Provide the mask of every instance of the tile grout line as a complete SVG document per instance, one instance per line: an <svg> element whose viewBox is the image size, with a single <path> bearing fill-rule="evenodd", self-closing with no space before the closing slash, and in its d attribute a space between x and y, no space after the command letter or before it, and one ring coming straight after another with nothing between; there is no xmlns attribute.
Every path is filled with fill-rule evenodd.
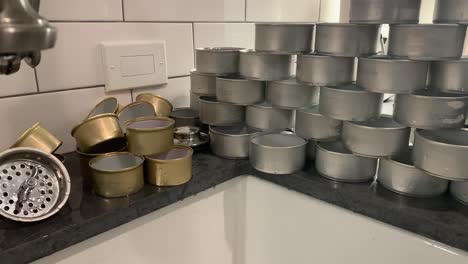
<svg viewBox="0 0 468 264"><path fill-rule="evenodd" d="M56 23L143 23L141 24L148 23L165 23L169 24L178 23L183 23L187 24L194 23L208 23L206 24L215 23L245 23L246 21L247 20L239 21L155 21L157 20L153 21L124 20L125 21L119 20L49 20L49 22ZM272 22L270 21L259 21L262 22ZM257 22L255 21L250 21L253 22Z"/></svg>
<svg viewBox="0 0 468 264"><path fill-rule="evenodd" d="M124 0L121 0L121 4L122 14L122 21L125 21L125 12L124 9L125 11L124 7L125 5L124 4Z"/></svg>
<svg viewBox="0 0 468 264"><path fill-rule="evenodd" d="M196 50L195 43L195 39L194 24L196 23L192 22L192 42L193 58L193 64L195 68L197 66L195 66L196 64L195 54Z"/></svg>
<svg viewBox="0 0 468 264"><path fill-rule="evenodd" d="M38 78L37 70L38 69L34 68L34 72L36 85L36 90L38 94L40 92Z"/></svg>
<svg viewBox="0 0 468 264"><path fill-rule="evenodd" d="M247 0L244 0L244 22L248 21L247 20Z"/></svg>
<svg viewBox="0 0 468 264"><path fill-rule="evenodd" d="M318 22L322 21L321 20L321 10L322 0L320 0L319 3L319 9Z"/></svg>

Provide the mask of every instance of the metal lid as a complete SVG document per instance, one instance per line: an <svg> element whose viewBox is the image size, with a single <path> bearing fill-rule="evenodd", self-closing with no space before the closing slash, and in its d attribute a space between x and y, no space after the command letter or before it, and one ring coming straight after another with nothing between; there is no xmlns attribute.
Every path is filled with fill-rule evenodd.
<svg viewBox="0 0 468 264"><path fill-rule="evenodd" d="M198 127L188 126L181 126L183 127L179 127L175 128L174 133L174 144L179 145L191 147L195 147L198 146L203 145L209 142L209 136L204 133L200 132L200 130Z"/></svg>

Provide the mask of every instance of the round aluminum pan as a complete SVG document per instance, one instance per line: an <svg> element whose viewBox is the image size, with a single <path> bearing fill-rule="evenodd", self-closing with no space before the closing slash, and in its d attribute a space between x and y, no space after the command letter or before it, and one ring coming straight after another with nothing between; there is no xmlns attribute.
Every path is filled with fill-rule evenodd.
<svg viewBox="0 0 468 264"><path fill-rule="evenodd" d="M202 73L196 70L192 70L191 72L190 70L191 91L194 93L202 95L216 95L216 77L220 75L212 74Z"/></svg>
<svg viewBox="0 0 468 264"><path fill-rule="evenodd" d="M30 147L39 149L48 153L53 153L62 145L62 141L41 125L41 123L37 122L30 128L25 131L16 141L10 148L25 147Z"/></svg>
<svg viewBox="0 0 468 264"><path fill-rule="evenodd" d="M411 150L407 148L405 151L396 156L380 160L379 164L377 182L386 188L397 193L414 197L436 197L446 192L449 181L447 180L435 177L421 170L414 167L413 163Z"/></svg>
<svg viewBox="0 0 468 264"><path fill-rule="evenodd" d="M244 159L248 158L249 154L249 147L251 139L261 131L248 127L244 125L238 125L236 126L218 127L214 126L210 126L210 144L212 152L217 156L224 158L231 159Z"/></svg>
<svg viewBox="0 0 468 264"><path fill-rule="evenodd" d="M164 117L145 117L130 121L127 125L127 132L126 136L128 144L128 151L137 155L145 155L158 154L169 150L173 146L174 130L174 125L175 121L172 119Z"/></svg>
<svg viewBox="0 0 468 264"><path fill-rule="evenodd" d="M294 109L302 107L306 107L310 106L317 105L319 101L319 96L320 88L315 86L311 86L303 83L298 83L296 79L290 79L286 80L269 82L268 81L266 89L266 100L271 103L273 107L289 109Z"/></svg>
<svg viewBox="0 0 468 264"><path fill-rule="evenodd" d="M458 201L467 206L468 206L468 182L454 181L453 180L450 184L450 194Z"/></svg>
<svg viewBox="0 0 468 264"><path fill-rule="evenodd" d="M198 111L191 108L185 107L181 108L178 108L174 109L170 115L171 116L169 117L175 121L174 127L190 126L201 127L202 124L199 117L199 113Z"/></svg>
<svg viewBox="0 0 468 264"><path fill-rule="evenodd" d="M315 164L317 172L322 176L336 181L353 183L364 182L372 180L376 173L378 159L354 155L352 152L345 148L343 144L339 141L332 141L330 142L319 142L317 145Z"/></svg>
<svg viewBox="0 0 468 264"><path fill-rule="evenodd" d="M461 57L463 49L466 30L466 26L459 25L437 24L401 24L397 25L390 25L388 55L393 57L410 59L415 60L433 60L456 59Z"/></svg>
<svg viewBox="0 0 468 264"><path fill-rule="evenodd" d="M351 57L357 57L373 55L377 53L377 45L379 38L380 25L365 25L341 23L321 23L316 25L315 50L316 53L334 56Z"/></svg>
<svg viewBox="0 0 468 264"><path fill-rule="evenodd" d="M216 125L220 126L238 124L243 123L245 118L245 107L229 104L218 102L215 97L203 96L200 99L200 119L202 123L210 125Z"/></svg>
<svg viewBox="0 0 468 264"><path fill-rule="evenodd" d="M348 57L334 57L316 54L299 54L297 61L297 80L304 83L317 86L336 86L342 84L347 84L353 82L354 78L354 58Z"/></svg>
<svg viewBox="0 0 468 264"><path fill-rule="evenodd" d="M459 60L434 61L430 64L429 87L434 90L443 91L453 93L468 94L468 58L463 58Z"/></svg>
<svg viewBox="0 0 468 264"><path fill-rule="evenodd" d="M88 163L92 171L92 179L95 193L101 196L110 198L113 197L123 197L137 192L143 188L144 184L144 177L143 168L144 158L127 152L113 152L115 153L103 154L93 159Z"/></svg>
<svg viewBox="0 0 468 264"><path fill-rule="evenodd" d="M307 142L304 139L291 135L272 133L274 134L265 134L254 137L251 141L249 155L251 164L256 170L271 174L289 174L300 170L305 166L306 152L306 146Z"/></svg>
<svg viewBox="0 0 468 264"><path fill-rule="evenodd" d="M455 181L468 181L468 174L466 173L468 170L468 130L463 129L443 130L420 130L416 130L413 149L413 156L414 164L416 167L436 176L442 178Z"/></svg>
<svg viewBox="0 0 468 264"><path fill-rule="evenodd" d="M139 94L136 98L136 102L142 101L150 103L153 106L155 115L159 117L169 117L169 116L173 109L171 102L161 96L152 94L150 93L142 93L144 94Z"/></svg>
<svg viewBox="0 0 468 264"><path fill-rule="evenodd" d="M331 87L321 87L320 96L319 112L323 115L337 120L356 121L365 121L371 119L375 119L380 117L383 101L383 94L368 92L363 89L363 88L356 85L347 85L343 86L339 86L335 88Z"/></svg>
<svg viewBox="0 0 468 264"><path fill-rule="evenodd" d="M200 97L204 95L201 95L197 94L192 91L190 91L190 108L191 108L199 112L200 112Z"/></svg>
<svg viewBox="0 0 468 264"><path fill-rule="evenodd" d="M421 4L421 0L351 0L350 5L350 23L369 24L401 24L405 23L412 24L417 24L419 21L419 16Z"/></svg>
<svg viewBox="0 0 468 264"><path fill-rule="evenodd" d="M466 117L468 100L468 96L464 96L436 91L421 90L423 91L417 91L412 94L405 95L401 94L396 96L393 116L394 120L401 124L412 127L426 129L451 128L460 128L464 126Z"/></svg>
<svg viewBox="0 0 468 264"><path fill-rule="evenodd" d="M286 53L295 53L308 52L311 50L314 27L314 24L304 24L284 23L280 24L276 23L255 24L255 50L262 51Z"/></svg>
<svg viewBox="0 0 468 264"><path fill-rule="evenodd" d="M421 61L413 61L401 59L396 59L385 56L371 56L373 57L359 58L358 61L357 86L358 85L371 92L397 94L407 94L417 90L424 90L426 87L426 83L429 65L429 62Z"/></svg>
<svg viewBox="0 0 468 264"><path fill-rule="evenodd" d="M275 54L267 52L263 52L252 50L242 50L240 53L240 57L239 72L242 77L249 79L266 81L281 80L288 79L294 76L296 71L296 55L286 54Z"/></svg>
<svg viewBox="0 0 468 264"><path fill-rule="evenodd" d="M124 133L126 132L126 124L129 122L138 118L155 116L155 113L154 108L152 104L146 101L136 101L138 102L131 103L126 106L120 110L119 114L118 112L119 123Z"/></svg>
<svg viewBox="0 0 468 264"><path fill-rule="evenodd" d="M465 11L468 10L468 2L465 0L436 0L434 12L434 17L433 22L436 23L460 24L468 24L468 12Z"/></svg>
<svg viewBox="0 0 468 264"><path fill-rule="evenodd" d="M337 138L340 136L342 127L342 121L333 119L325 116L319 113L319 106L314 106L315 107L297 109L296 114L296 118L295 131L298 136L302 138L309 139L318 140L316 141L324 140L328 140L331 138Z"/></svg>
<svg viewBox="0 0 468 264"><path fill-rule="evenodd" d="M231 47L216 47L212 48L198 48L195 50L196 62L196 67L197 71L204 73L219 74L234 74L238 73L239 67L239 52L243 48Z"/></svg>
<svg viewBox="0 0 468 264"><path fill-rule="evenodd" d="M177 186L188 182L192 177L192 160L193 152L192 148L184 146L174 146L169 150L162 153L145 156L145 171L148 182L154 185L161 186Z"/></svg>
<svg viewBox="0 0 468 264"><path fill-rule="evenodd" d="M264 82L244 79L239 77L217 77L216 80L216 97L218 101L238 105L251 105L256 103L263 102L265 97L265 86Z"/></svg>
<svg viewBox="0 0 468 264"><path fill-rule="evenodd" d="M274 108L268 103L264 103L260 104L247 106L246 113L246 122L247 126L261 130L265 131L270 130L280 130L290 128L292 128L294 124L294 110L286 109Z"/></svg>
<svg viewBox="0 0 468 264"><path fill-rule="evenodd" d="M343 124L342 141L344 146L356 155L372 157L387 157L395 155L406 150L408 146L411 129L395 122L391 116L382 116L378 119L359 122L344 122Z"/></svg>
<svg viewBox="0 0 468 264"><path fill-rule="evenodd" d="M102 114L111 113L116 114L119 108L119 104L116 97L108 97L99 102L90 112L87 117L87 119Z"/></svg>

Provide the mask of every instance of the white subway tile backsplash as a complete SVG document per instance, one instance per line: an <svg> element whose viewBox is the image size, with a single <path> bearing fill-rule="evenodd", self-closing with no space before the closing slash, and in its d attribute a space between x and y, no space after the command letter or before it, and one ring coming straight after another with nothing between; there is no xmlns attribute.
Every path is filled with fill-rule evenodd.
<svg viewBox="0 0 468 264"><path fill-rule="evenodd" d="M37 89L35 77L34 70L25 63L23 62L20 69L17 73L10 75L0 75L0 97L7 96L17 95L37 92Z"/></svg>
<svg viewBox="0 0 468 264"><path fill-rule="evenodd" d="M168 84L151 88L137 89L133 90L133 98L136 98L137 95L143 93L151 93L159 95L167 99L172 103L174 108L183 107L189 107L190 103L190 77L182 77L178 78L173 78L168 80Z"/></svg>
<svg viewBox="0 0 468 264"><path fill-rule="evenodd" d="M41 63L38 67L38 79L40 91L48 91L102 85L104 84L104 78L99 44L103 41L136 40L165 40L168 65L168 77L187 75L193 66L193 52L192 25L188 23L53 23L58 29L58 37L56 45L53 49L43 52L43 58Z"/></svg>
<svg viewBox="0 0 468 264"><path fill-rule="evenodd" d="M125 21L245 21L245 0L124 0Z"/></svg>
<svg viewBox="0 0 468 264"><path fill-rule="evenodd" d="M5 125L2 126L0 145L0 150L6 149L28 128L38 121L49 130L64 142L58 152L69 152L75 150L75 141L70 134L72 128L84 119L95 104L107 96L104 91L103 86L98 88L82 89L32 95L15 97L0 99L0 119ZM131 102L131 96L129 91L122 93L109 95L118 98L119 103L125 105Z"/></svg>
<svg viewBox="0 0 468 264"><path fill-rule="evenodd" d="M246 21L260 21L283 22L315 22L319 20L320 0L250 0L246 0L247 4L246 9ZM322 2L327 1L331 1L329 0L322 0Z"/></svg>
<svg viewBox="0 0 468 264"><path fill-rule="evenodd" d="M252 23L194 23L194 38L195 48L204 47L233 47L254 48L255 44L255 25Z"/></svg>
<svg viewBox="0 0 468 264"><path fill-rule="evenodd" d="M123 20L122 13L122 0L47 0L42 0L39 13L43 16L52 21L56 20L63 21L119 21Z"/></svg>

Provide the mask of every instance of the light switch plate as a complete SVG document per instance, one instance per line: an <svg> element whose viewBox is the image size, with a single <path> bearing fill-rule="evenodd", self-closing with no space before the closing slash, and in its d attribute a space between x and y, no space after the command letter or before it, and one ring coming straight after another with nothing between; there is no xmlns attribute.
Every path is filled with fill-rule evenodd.
<svg viewBox="0 0 468 264"><path fill-rule="evenodd" d="M109 92L114 91L125 90L167 84L168 80L167 73L167 65L165 45L165 41L116 41L114 42L101 42L101 49L102 59L105 76L105 90Z"/></svg>

